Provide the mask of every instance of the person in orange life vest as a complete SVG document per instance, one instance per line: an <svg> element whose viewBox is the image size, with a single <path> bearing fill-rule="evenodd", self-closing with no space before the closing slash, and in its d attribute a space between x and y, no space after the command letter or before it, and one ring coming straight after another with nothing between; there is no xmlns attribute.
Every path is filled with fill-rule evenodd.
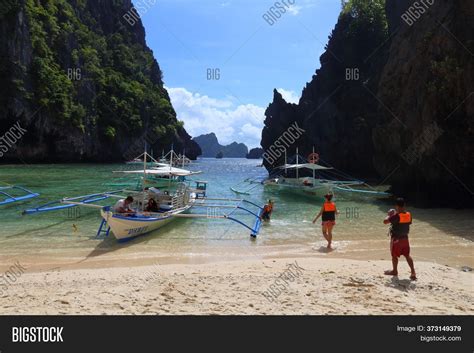
<svg viewBox="0 0 474 353"><path fill-rule="evenodd" d="M274 203L272 200L269 200L267 204L264 206L260 219L261 220L268 222L270 221L270 218L273 211Z"/></svg>
<svg viewBox="0 0 474 353"><path fill-rule="evenodd" d="M334 202L332 202L333 194L328 194L324 196L326 200L323 205L320 211L313 220L314 225L318 219L318 218L322 216L322 232L324 236L328 243L327 248L331 250L332 238L333 238L332 233L333 228L335 225L336 215L339 213Z"/></svg>
<svg viewBox="0 0 474 353"><path fill-rule="evenodd" d="M406 211L405 206L405 200L399 197L396 201L396 211L390 210L388 215L384 220L384 224L390 224L390 233L391 238L390 247L392 259L393 269L389 271L385 271L385 275L398 276L398 259L402 254L406 259L411 271L410 280L417 280L413 260L410 255L410 248L408 236L412 222L412 218L410 212Z"/></svg>

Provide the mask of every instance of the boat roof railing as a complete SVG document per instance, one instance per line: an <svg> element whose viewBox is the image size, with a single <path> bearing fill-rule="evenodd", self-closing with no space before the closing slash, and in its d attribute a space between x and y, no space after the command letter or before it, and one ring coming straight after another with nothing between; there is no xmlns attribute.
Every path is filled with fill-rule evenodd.
<svg viewBox="0 0 474 353"><path fill-rule="evenodd" d="M143 169L138 170L126 171L113 171L113 173L134 174L144 174L158 176L189 176L203 173L200 171L195 172L184 169L172 167L158 167L156 168L143 170Z"/></svg>
<svg viewBox="0 0 474 353"><path fill-rule="evenodd" d="M335 168L329 167L325 167L318 164L310 163L304 163L302 164L287 164L282 166L276 167L279 169L300 169L319 170L330 170Z"/></svg>

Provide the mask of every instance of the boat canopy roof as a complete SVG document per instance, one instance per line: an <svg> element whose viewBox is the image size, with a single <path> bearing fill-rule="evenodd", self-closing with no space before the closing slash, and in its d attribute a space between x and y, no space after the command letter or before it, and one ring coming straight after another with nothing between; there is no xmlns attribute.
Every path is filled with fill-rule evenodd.
<svg viewBox="0 0 474 353"><path fill-rule="evenodd" d="M325 167L317 164L310 163L306 163L304 164L287 164L279 167L279 169L301 169L320 170L329 170L334 168Z"/></svg>
<svg viewBox="0 0 474 353"><path fill-rule="evenodd" d="M161 168L169 168L170 166L170 165L166 163L156 162L155 161L154 165L157 166L152 169Z"/></svg>
<svg viewBox="0 0 474 353"><path fill-rule="evenodd" d="M168 175L177 176L188 176L202 173L200 172L193 172L188 170L167 166L169 167L160 167L149 169L144 170L122 171L117 171L114 173L135 174L146 174L158 176L170 176Z"/></svg>

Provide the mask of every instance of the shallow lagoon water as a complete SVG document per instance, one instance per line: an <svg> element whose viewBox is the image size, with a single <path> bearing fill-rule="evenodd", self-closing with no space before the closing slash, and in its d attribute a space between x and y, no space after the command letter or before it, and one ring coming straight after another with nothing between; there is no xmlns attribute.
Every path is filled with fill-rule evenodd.
<svg viewBox="0 0 474 353"><path fill-rule="evenodd" d="M41 194L41 198L0 208L0 267L8 267L15 258L27 266L39 269L49 269L57 267L72 267L128 266L137 263L161 263L165 262L198 263L274 257L297 256L343 257L370 260L389 259L387 228L382 222L387 210L393 207L386 201L336 200L340 213L334 233L336 250L330 253L326 252L319 224L313 226L311 219L321 206L322 200L315 197L270 192L258 184L248 196L234 194L229 188L248 178L262 178L266 176L266 169L256 166L262 162L257 160L235 159L200 159L189 168L204 172L192 179L209 181L208 193L209 197L246 198L258 204L264 204L267 199L272 198L276 204L271 224L263 226L257 241L250 240L248 230L230 221L211 219L179 219L164 228L126 243L117 243L113 237L104 240L94 238L101 220L97 210L81 208L76 211L66 210L58 212L28 216L21 216L22 210L45 202L114 189L103 185L109 183L119 176L111 172L132 167L123 165L99 165L85 164L63 165L12 165L0 166L0 181L24 186ZM420 209L410 208L414 218L411 236L414 260L431 261L459 268L466 266L474 267L473 246L474 212L470 210L432 209ZM251 225L251 217L240 215L244 221Z"/></svg>

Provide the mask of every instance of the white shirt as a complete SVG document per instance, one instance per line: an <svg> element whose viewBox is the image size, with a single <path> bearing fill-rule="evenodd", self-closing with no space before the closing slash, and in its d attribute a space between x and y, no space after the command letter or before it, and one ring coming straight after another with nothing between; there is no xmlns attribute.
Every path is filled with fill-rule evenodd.
<svg viewBox="0 0 474 353"><path fill-rule="evenodd" d="M123 209L127 211L131 211L130 207L125 205L125 201L126 200L122 199L118 201L117 202L114 207L114 212L121 212L121 209Z"/></svg>

